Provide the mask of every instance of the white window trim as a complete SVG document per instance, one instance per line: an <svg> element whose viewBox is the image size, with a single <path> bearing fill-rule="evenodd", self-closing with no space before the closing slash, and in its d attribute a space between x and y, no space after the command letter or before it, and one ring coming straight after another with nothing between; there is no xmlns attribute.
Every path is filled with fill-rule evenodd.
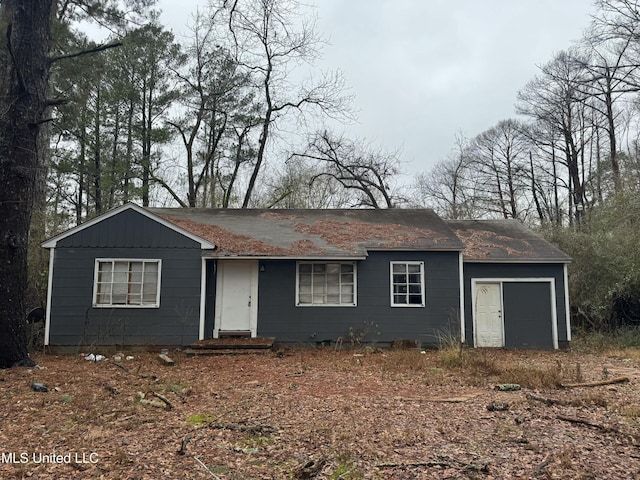
<svg viewBox="0 0 640 480"><path fill-rule="evenodd" d="M160 303L162 260L160 259L142 258L95 258L94 269L93 293L92 304L93 308L116 308L139 309L160 308ZM98 269L100 262L138 262L157 263L158 267L158 273L156 297L156 303L152 304L137 305L133 304L101 304L97 303L98 283Z"/></svg>
<svg viewBox="0 0 640 480"><path fill-rule="evenodd" d="M300 261L296 262L296 278L295 305L298 307L319 307L323 308L328 307L357 307L357 262L345 261L329 261ZM334 263L341 264L348 264L353 265L353 273L354 277L353 286L353 303L325 304L304 303L300 303L299 298L299 291L300 279L299 266L302 264L321 264L325 265Z"/></svg>
<svg viewBox="0 0 640 480"><path fill-rule="evenodd" d="M426 306L425 295L425 276L424 261L391 261L389 269L390 281L390 307L409 308L423 308ZM398 264L401 265L420 265L421 285L421 304L398 304L394 302L394 293L393 288L394 284L393 277L393 266Z"/></svg>

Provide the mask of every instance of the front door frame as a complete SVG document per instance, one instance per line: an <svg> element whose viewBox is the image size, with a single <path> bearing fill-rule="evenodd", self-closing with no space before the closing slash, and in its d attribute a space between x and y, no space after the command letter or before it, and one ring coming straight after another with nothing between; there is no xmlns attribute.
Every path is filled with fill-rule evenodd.
<svg viewBox="0 0 640 480"><path fill-rule="evenodd" d="M499 281L485 280L487 281L474 280L472 284L472 298L473 304L472 308L473 320L474 342L474 346L478 347L479 340L478 339L478 324L477 311L478 291L482 285L491 285L496 286L498 291L499 305L498 315L501 325L501 344L497 346L493 346L493 348L500 348L505 346L505 324L503 303L503 292L502 283Z"/></svg>
<svg viewBox="0 0 640 480"><path fill-rule="evenodd" d="M223 311L225 290L224 279L224 272L225 268L230 268L241 263L246 265L250 264L250 288L250 294L247 300L250 308L249 313L250 317L249 322L249 331L252 338L257 336L258 298L258 287L259 265L257 260L218 260L216 270L216 291L215 312L213 337L218 339L221 332L226 332L220 327L223 327Z"/></svg>

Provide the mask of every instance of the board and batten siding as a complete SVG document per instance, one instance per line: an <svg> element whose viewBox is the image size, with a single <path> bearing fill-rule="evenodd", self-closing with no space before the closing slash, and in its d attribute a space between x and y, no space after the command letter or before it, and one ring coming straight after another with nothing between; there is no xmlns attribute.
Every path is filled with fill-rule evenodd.
<svg viewBox="0 0 640 480"><path fill-rule="evenodd" d="M54 256L49 341L50 345L186 345L198 340L200 311L201 249L198 243L132 210L127 210L61 240L57 243ZM161 275L160 308L96 308L92 306L94 282L94 267L96 258L141 259L158 259L162 260Z"/></svg>
<svg viewBox="0 0 640 480"><path fill-rule="evenodd" d="M504 280L502 292L505 348L537 348L546 349L553 348L553 327L551 323L552 313L555 307L558 347L565 347L568 343L565 290L564 264L558 263L549 264L523 263L484 263L464 262L465 329L467 343L474 347L472 279L483 279L491 283L491 279ZM555 306L550 301L549 282L539 282L534 279L553 279L555 284Z"/></svg>
<svg viewBox="0 0 640 480"><path fill-rule="evenodd" d="M459 284L458 252L405 252L371 251L366 259L357 262L357 306L296 306L296 260L272 260L260 262L259 287L258 336L274 337L281 343L305 343L334 342L341 337L346 344L350 341L352 335L362 339L364 343L378 342L383 343L399 340L418 340L425 345L436 345L441 337L449 332L459 336ZM391 307L390 287L390 265L391 261L424 261L425 285L425 307Z"/></svg>

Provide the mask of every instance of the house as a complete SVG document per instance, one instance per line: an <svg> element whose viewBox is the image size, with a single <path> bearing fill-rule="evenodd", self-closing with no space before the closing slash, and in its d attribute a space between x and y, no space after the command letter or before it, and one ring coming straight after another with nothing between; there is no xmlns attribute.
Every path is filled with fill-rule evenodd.
<svg viewBox="0 0 640 480"><path fill-rule="evenodd" d="M387 343L399 340L416 340L425 345L436 344L445 336L475 347L560 348L570 341L567 278L568 256L515 221L444 221L429 209L352 210L246 210L145 208L128 203L43 242L50 251L49 281L45 328L45 345L187 345L199 340L236 335L274 338L281 343L307 343L334 342L339 338Z"/></svg>

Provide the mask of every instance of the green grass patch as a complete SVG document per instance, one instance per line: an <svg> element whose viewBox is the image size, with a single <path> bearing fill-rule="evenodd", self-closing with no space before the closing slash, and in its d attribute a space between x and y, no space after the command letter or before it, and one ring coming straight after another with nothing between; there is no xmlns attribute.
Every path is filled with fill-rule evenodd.
<svg viewBox="0 0 640 480"><path fill-rule="evenodd" d="M212 414L196 414L188 417L187 422L191 425L195 427L201 427L206 425L210 423L216 419L216 416Z"/></svg>

